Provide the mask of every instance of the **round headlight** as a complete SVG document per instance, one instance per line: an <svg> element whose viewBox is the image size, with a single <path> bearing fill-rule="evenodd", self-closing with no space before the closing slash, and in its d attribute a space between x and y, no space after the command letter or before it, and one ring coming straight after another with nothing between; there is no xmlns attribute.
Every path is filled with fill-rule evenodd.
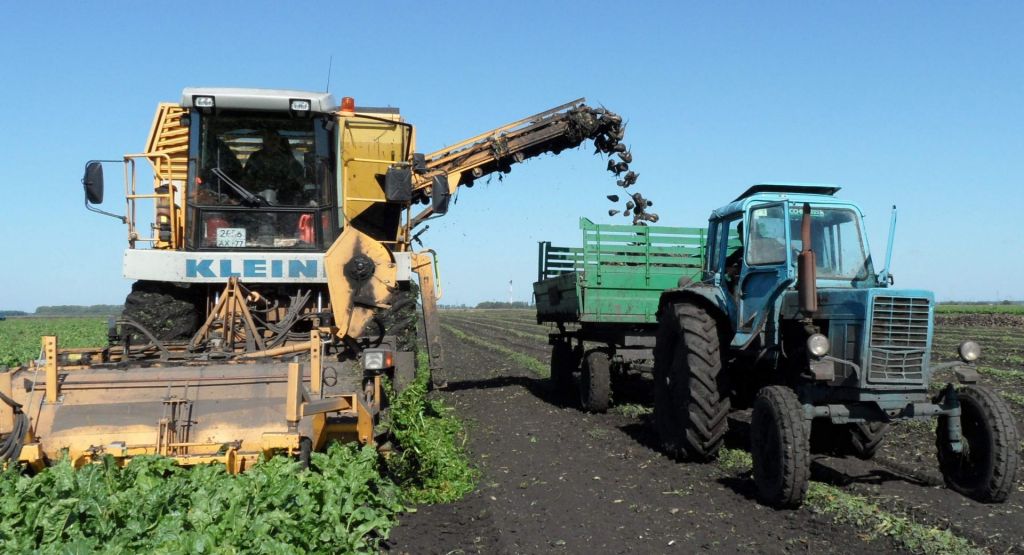
<svg viewBox="0 0 1024 555"><path fill-rule="evenodd" d="M980 356L981 349L979 344L973 341L963 341L958 348L958 353L961 359L965 362L972 362L978 359Z"/></svg>
<svg viewBox="0 0 1024 555"><path fill-rule="evenodd" d="M828 354L830 346L828 338L822 334L817 333L810 336L807 340L807 349L814 357L821 357Z"/></svg>

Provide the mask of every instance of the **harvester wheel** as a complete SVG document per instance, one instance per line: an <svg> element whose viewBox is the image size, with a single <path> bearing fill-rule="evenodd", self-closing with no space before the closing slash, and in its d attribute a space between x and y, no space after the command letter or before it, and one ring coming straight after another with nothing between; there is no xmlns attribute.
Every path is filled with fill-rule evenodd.
<svg viewBox="0 0 1024 555"><path fill-rule="evenodd" d="M572 346L570 341L559 340L555 342L552 348L550 363L550 379L556 395L560 396L569 394L573 387L573 372L578 369L580 361Z"/></svg>
<svg viewBox="0 0 1024 555"><path fill-rule="evenodd" d="M1005 501L1013 487L1019 459L1018 449L1019 445L1018 433L1013 417L1004 401L989 388L972 384L957 391L961 409L962 449L960 453L954 452L949 440L948 416L939 416L936 440L940 467L947 486L968 497L984 503L996 503Z"/></svg>
<svg viewBox="0 0 1024 555"><path fill-rule="evenodd" d="M146 328L160 341L168 340L189 339L196 332L203 321L204 316L198 288L168 282L138 281L132 285L132 290L126 298L123 314ZM149 341L142 334L133 334L133 342L144 342Z"/></svg>
<svg viewBox="0 0 1024 555"><path fill-rule="evenodd" d="M754 403L750 432L754 479L760 498L765 504L779 508L793 508L802 504L808 488L810 469L810 450L803 408L794 392L783 386L769 386L761 389Z"/></svg>
<svg viewBox="0 0 1024 555"><path fill-rule="evenodd" d="M611 381L610 374L610 358L608 352L597 350L586 353L579 382L579 392L580 404L583 409L590 412L605 412L610 404Z"/></svg>
<svg viewBox="0 0 1024 555"><path fill-rule="evenodd" d="M881 445L884 441L889 424L885 422L866 422L864 423L854 423L847 426L849 438L848 444L850 453L863 460L869 460L873 458Z"/></svg>
<svg viewBox="0 0 1024 555"><path fill-rule="evenodd" d="M685 302L662 310L656 342L654 372L654 421L664 451L673 457L701 461L707 461L715 457L721 446L728 427L727 417L730 410L726 373L723 368L717 324L714 318L700 307Z"/></svg>

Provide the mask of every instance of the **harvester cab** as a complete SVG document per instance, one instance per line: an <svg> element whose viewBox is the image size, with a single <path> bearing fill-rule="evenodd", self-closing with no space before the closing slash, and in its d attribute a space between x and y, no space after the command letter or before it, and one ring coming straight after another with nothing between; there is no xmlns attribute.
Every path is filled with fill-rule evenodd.
<svg viewBox="0 0 1024 555"><path fill-rule="evenodd" d="M660 330L655 357L655 387L661 391L655 413L664 446L678 455L701 459L715 456L727 427L725 415L732 406L753 406L751 437L755 479L763 499L773 505L790 506L801 503L806 492L811 433L863 459L873 456L891 422L937 418L938 460L948 486L968 496L988 503L1007 499L1017 464L1016 432L1004 401L980 384L974 363L981 351L976 343L966 340L959 349L960 362L931 363L935 297L930 291L893 288L888 266L895 226L891 226L886 268L876 273L864 231L862 211L856 204L837 198L838 186L756 185L716 212L709 219L707 256L701 281L663 293L659 311ZM930 389L936 370L951 370L961 385ZM701 411L690 408L698 400Z"/></svg>

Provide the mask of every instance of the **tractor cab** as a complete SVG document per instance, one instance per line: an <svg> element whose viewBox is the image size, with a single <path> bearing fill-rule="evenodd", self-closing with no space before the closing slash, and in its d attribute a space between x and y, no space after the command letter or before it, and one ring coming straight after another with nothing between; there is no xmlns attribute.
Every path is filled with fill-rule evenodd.
<svg viewBox="0 0 1024 555"><path fill-rule="evenodd" d="M185 243L186 250L303 250L322 251L334 240L338 226L335 220L337 192L334 188L336 168L332 145L336 143L332 113L338 107L330 94L278 90L189 88L184 90L180 106L189 110L180 122L188 128L189 167Z"/></svg>
<svg viewBox="0 0 1024 555"><path fill-rule="evenodd" d="M879 285L862 223L862 214L857 205L834 197L839 187L790 185L755 185L729 204L713 213L709 223L709 238L704 281L713 283L721 292L720 303L727 312L737 333L734 346L743 345L760 332L779 303L789 297L797 282L799 254L807 248L815 253L816 287L823 289L865 290ZM810 242L804 246L801 232L805 204L809 209Z"/></svg>

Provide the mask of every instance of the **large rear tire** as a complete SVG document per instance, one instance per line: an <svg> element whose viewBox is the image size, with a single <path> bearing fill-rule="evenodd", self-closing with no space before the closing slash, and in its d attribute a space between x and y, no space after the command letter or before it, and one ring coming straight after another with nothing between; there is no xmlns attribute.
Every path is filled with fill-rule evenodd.
<svg viewBox="0 0 1024 555"><path fill-rule="evenodd" d="M961 409L961 423L963 448L960 453L953 452L949 439L948 424L949 416L939 416L936 438L939 464L946 484L949 488L977 501L985 503L997 503L1005 501L1012 490L1019 460L1019 436L1012 414L1004 401L994 392L987 387L972 385L961 388L957 392Z"/></svg>
<svg viewBox="0 0 1024 555"><path fill-rule="evenodd" d="M688 303L681 303L665 308L661 313L655 349L654 384L655 403L654 414L655 424L663 450L672 457L700 461L707 461L716 457L728 428L727 416L730 410L726 373L723 369L718 329L716 320L702 308Z"/></svg>
<svg viewBox="0 0 1024 555"><path fill-rule="evenodd" d="M885 422L866 422L864 423L856 423L847 425L848 437L848 444L849 452L858 458L865 460L869 460L873 458L884 441L889 424Z"/></svg>
<svg viewBox="0 0 1024 555"><path fill-rule="evenodd" d="M590 412L605 412L610 405L611 389L611 364L609 354L605 351L595 350L587 353L584 359L579 384L579 392L580 404L583 409Z"/></svg>
<svg viewBox="0 0 1024 555"><path fill-rule="evenodd" d="M143 326L160 341L190 339L202 323L205 314L201 294L198 287L165 282L137 281L126 299L123 314ZM144 342L149 341L141 334L133 332L133 342Z"/></svg>
<svg viewBox="0 0 1024 555"><path fill-rule="evenodd" d="M754 404L750 430L754 480L762 503L778 508L795 508L802 504L808 490L810 451L807 430L802 406L794 392L783 386L769 386L761 389Z"/></svg>

